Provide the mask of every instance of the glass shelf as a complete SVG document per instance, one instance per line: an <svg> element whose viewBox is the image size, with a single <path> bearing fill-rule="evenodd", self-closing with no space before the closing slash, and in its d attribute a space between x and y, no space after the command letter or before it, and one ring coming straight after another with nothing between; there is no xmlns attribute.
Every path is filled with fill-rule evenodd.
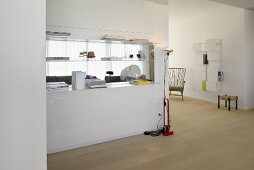
<svg viewBox="0 0 254 170"><path fill-rule="evenodd" d="M140 74L145 75L149 79L154 80L154 47L153 43L148 42L126 41L93 40L89 40L53 39L48 39L46 47L46 76L70 76L73 71L81 71L86 72L87 75L91 75L95 76L100 79L105 79L106 73L108 71L113 71L115 76L119 76L123 73L127 72L126 70L130 67L134 65L140 69ZM87 58L87 56L81 56L80 53L83 52L94 52L96 58ZM132 54L133 58L129 58Z"/></svg>
<svg viewBox="0 0 254 170"><path fill-rule="evenodd" d="M120 41L114 40L89 40L79 39L63 38L51 37L47 37L47 40L62 41L74 41L78 42L95 43L99 43L116 44L124 44L126 45L131 44L129 45L133 44L148 45L152 45L157 44L159 43L149 42L143 41L139 41L123 40L118 40Z"/></svg>
<svg viewBox="0 0 254 170"><path fill-rule="evenodd" d="M60 63L65 62L154 62L154 60L134 60L128 59L130 60L49 60L45 62L62 62Z"/></svg>

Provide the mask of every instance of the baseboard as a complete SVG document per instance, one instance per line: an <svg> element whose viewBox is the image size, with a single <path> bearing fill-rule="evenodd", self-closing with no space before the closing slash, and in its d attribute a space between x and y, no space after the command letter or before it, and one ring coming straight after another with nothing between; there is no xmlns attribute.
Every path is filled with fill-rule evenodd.
<svg viewBox="0 0 254 170"><path fill-rule="evenodd" d="M65 151L76 149L89 146L103 143L116 140L125 138L134 136L143 134L145 132L143 131L136 131L138 132L129 133L122 135L117 136L109 138L106 138L95 141L89 142L85 142L81 144L78 144L66 147L54 149L49 149L47 152L47 154L51 154Z"/></svg>

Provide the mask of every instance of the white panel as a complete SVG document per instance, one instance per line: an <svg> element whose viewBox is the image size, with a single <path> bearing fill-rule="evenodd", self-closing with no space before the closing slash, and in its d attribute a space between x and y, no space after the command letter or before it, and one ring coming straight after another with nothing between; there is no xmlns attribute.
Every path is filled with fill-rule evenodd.
<svg viewBox="0 0 254 170"><path fill-rule="evenodd" d="M209 61L209 64L207 68L207 80L210 81L216 81L217 83L218 79L218 72L220 68L220 63L217 61Z"/></svg>
<svg viewBox="0 0 254 170"><path fill-rule="evenodd" d="M203 53L197 53L195 57L196 58L196 62L197 66L202 67L204 67L203 60Z"/></svg>
<svg viewBox="0 0 254 170"><path fill-rule="evenodd" d="M208 69L217 69L217 71L220 67L220 62L219 61L211 60L210 62L209 60Z"/></svg>
<svg viewBox="0 0 254 170"><path fill-rule="evenodd" d="M204 43L194 43L194 51L197 52L205 52L206 50L206 44Z"/></svg>
<svg viewBox="0 0 254 170"><path fill-rule="evenodd" d="M207 80L210 81L217 81L218 80L217 76L218 74L218 70L214 69L208 69L207 74Z"/></svg>
<svg viewBox="0 0 254 170"><path fill-rule="evenodd" d="M207 51L208 58L209 62L211 60L220 60L221 58L221 52L219 51Z"/></svg>
<svg viewBox="0 0 254 170"><path fill-rule="evenodd" d="M217 39L207 39L206 42L207 51L221 51L221 40Z"/></svg>
<svg viewBox="0 0 254 170"><path fill-rule="evenodd" d="M196 71L196 76L195 74L196 80L197 81L202 81L206 80L206 72L204 71Z"/></svg>

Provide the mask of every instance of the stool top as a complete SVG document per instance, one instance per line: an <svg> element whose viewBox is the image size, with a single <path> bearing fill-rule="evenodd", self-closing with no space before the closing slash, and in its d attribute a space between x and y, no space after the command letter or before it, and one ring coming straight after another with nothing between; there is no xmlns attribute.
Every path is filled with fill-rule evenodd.
<svg viewBox="0 0 254 170"><path fill-rule="evenodd" d="M238 96L232 96L222 95L224 96L220 96L218 97L222 100L228 100L229 99L234 100L238 100Z"/></svg>

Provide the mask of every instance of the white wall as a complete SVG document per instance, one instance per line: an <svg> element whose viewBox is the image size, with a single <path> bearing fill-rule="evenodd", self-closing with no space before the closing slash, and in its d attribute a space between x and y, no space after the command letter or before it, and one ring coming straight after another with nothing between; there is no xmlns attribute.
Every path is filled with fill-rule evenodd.
<svg viewBox="0 0 254 170"><path fill-rule="evenodd" d="M169 42L169 46L175 50L173 55L170 60L170 66L175 67L187 67L186 87L185 94L194 97L213 102L217 102L217 94L215 93L203 92L200 90L195 89L194 84L195 79L196 61L193 46L194 43L203 42L207 39L222 39L222 49L223 53L222 62L222 71L224 71L224 81L222 88L221 94L236 95L240 97L240 108L245 109L252 108L247 103L248 98L247 98L245 89L246 83L245 79L246 71L246 61L247 57L245 48L246 42L245 35L245 15L244 17L245 10L240 8L225 5L205 0L169 0Z"/></svg>
<svg viewBox="0 0 254 170"><path fill-rule="evenodd" d="M254 11L247 10L246 9L244 13L245 17L245 21L244 19L245 25L245 37L246 41L245 46L246 54L247 58L245 62L246 66L245 83L246 84L245 93L247 97L247 108L254 108L254 88L253 90L254 84L254 75L253 77L254 69L254 27Z"/></svg>
<svg viewBox="0 0 254 170"><path fill-rule="evenodd" d="M44 0L10 0L1 2L0 11L0 19L1 23L0 34L0 54L1 58L0 67L0 75L1 79L0 88L0 164L0 170L46 170L46 111L45 100L46 96L45 89L45 9L46 4Z"/></svg>

